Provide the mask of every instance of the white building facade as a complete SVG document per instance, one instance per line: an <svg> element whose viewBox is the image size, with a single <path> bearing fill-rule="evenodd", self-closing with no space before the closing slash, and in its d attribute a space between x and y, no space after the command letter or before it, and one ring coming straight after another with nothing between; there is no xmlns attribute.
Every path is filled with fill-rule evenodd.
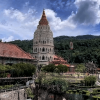
<svg viewBox="0 0 100 100"><path fill-rule="evenodd" d="M54 53L54 47L53 38L53 34L51 30L50 31L50 27L47 20L44 9L43 12L43 13L36 30L34 33L33 46L33 57L37 59L37 64L40 65L48 65L49 63L49 62L53 61Z"/></svg>

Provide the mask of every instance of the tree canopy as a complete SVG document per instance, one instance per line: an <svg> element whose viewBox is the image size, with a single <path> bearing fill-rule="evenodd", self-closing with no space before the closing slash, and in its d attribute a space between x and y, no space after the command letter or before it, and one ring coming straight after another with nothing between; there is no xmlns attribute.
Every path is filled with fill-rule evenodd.
<svg viewBox="0 0 100 100"><path fill-rule="evenodd" d="M50 64L45 66L42 68L42 71L50 72L54 72L58 73L63 72L61 73L66 72L68 71L68 70L67 66L63 65L59 64L61 65L55 66L54 64Z"/></svg>
<svg viewBox="0 0 100 100"><path fill-rule="evenodd" d="M13 66L4 65L0 65L0 77L7 77L8 72L10 74L11 74L12 77L17 77L22 76L20 77L25 76L33 76L31 75L35 72L36 68L33 64L25 63L18 63L16 64L11 65Z"/></svg>
<svg viewBox="0 0 100 100"><path fill-rule="evenodd" d="M85 35L83 36L70 37L66 36L61 36L54 38L54 45L55 53L60 56L62 57L70 63L87 63L88 61L92 61L100 66L100 36ZM22 40L24 41L19 40L15 40L15 41L10 42L17 45L27 52L32 53L33 40ZM71 51L69 46L70 42L73 42L74 47L73 50L72 49Z"/></svg>

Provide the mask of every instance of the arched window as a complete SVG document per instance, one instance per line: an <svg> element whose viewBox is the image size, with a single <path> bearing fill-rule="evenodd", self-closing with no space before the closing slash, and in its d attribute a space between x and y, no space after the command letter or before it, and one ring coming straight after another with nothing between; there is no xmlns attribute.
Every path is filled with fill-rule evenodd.
<svg viewBox="0 0 100 100"><path fill-rule="evenodd" d="M44 46L42 49L42 52L46 51L45 50Z"/></svg>
<svg viewBox="0 0 100 100"><path fill-rule="evenodd" d="M42 60L45 60L44 54L42 57Z"/></svg>
<svg viewBox="0 0 100 100"><path fill-rule="evenodd" d="M45 43L43 40L43 45Z"/></svg>

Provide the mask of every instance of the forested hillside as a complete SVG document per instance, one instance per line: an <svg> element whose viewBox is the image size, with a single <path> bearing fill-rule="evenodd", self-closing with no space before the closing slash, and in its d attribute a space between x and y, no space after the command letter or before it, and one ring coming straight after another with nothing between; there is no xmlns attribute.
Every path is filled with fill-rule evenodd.
<svg viewBox="0 0 100 100"><path fill-rule="evenodd" d="M99 65L100 65L100 36L84 35L85 36L70 37L66 36L62 36L54 38L55 54L59 55L63 57L65 57L63 58L69 61L67 62L76 63L85 63L89 61L93 61ZM24 41L19 40L15 40L15 41L10 42L17 45L27 52L33 53L32 52L33 40L22 40ZM70 50L69 45L70 42L73 42L74 47L73 50Z"/></svg>

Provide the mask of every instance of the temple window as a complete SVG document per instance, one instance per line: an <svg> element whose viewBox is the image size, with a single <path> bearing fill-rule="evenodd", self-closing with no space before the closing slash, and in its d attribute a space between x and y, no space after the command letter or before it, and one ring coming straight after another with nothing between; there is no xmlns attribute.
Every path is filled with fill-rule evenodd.
<svg viewBox="0 0 100 100"><path fill-rule="evenodd" d="M42 60L45 60L45 58L46 57L42 56Z"/></svg>
<svg viewBox="0 0 100 100"><path fill-rule="evenodd" d="M45 50L45 48L43 46L42 52L46 51Z"/></svg>

